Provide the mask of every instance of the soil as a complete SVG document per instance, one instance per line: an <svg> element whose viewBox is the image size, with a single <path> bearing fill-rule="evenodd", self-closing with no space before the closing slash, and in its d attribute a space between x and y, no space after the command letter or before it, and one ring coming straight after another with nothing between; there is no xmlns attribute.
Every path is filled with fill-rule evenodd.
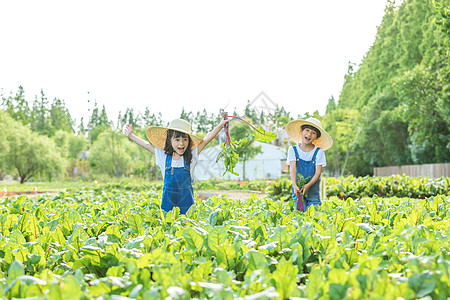
<svg viewBox="0 0 450 300"><path fill-rule="evenodd" d="M34 196L38 194L45 194L50 192L16 192L6 192L6 195L5 192L0 192L0 197L7 196L18 196L23 195Z"/></svg>

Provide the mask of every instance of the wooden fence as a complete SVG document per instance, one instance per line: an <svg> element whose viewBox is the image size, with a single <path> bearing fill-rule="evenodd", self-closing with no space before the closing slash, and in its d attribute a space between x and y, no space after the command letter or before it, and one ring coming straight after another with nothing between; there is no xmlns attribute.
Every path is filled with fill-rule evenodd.
<svg viewBox="0 0 450 300"><path fill-rule="evenodd" d="M408 176L415 177L425 177L427 176L431 178L450 177L450 163L442 163L438 164L432 164L414 165L394 166L386 167L374 168L374 176L387 176L399 174L400 175L404 174Z"/></svg>

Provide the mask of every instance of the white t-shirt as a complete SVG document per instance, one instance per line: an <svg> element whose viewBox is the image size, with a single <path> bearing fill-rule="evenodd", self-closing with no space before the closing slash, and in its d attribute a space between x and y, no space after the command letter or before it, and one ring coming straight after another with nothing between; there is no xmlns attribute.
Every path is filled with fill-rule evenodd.
<svg viewBox="0 0 450 300"><path fill-rule="evenodd" d="M292 147L289 147L288 151L288 155L286 163L288 165L290 165L290 162L295 161L296 161L296 157L295 154L293 147L296 147L300 159L301 159L305 161L311 161L315 151L318 147L316 145L313 150L308 152L305 152L300 149L299 145L296 145ZM316 156L316 165L319 165L326 166L326 157L324 151L320 148Z"/></svg>
<svg viewBox="0 0 450 300"><path fill-rule="evenodd" d="M165 165L167 154L166 156L165 151L155 147L155 151L156 163L160 169L161 170L163 179L164 179L165 173ZM194 180L194 170L196 165L198 161L198 149L196 146L192 151L192 159L190 165L190 172L192 180ZM181 157L181 159L177 160L174 159L172 162L172 166L175 168L180 167L184 167L184 157Z"/></svg>

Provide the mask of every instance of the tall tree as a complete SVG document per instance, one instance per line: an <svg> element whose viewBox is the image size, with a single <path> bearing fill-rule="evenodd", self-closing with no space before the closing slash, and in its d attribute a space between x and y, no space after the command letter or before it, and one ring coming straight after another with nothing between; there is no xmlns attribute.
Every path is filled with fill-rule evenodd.
<svg viewBox="0 0 450 300"><path fill-rule="evenodd" d="M33 105L31 123L31 129L41 134L46 135L50 137L54 135L55 130L51 123L50 113L48 108L49 104L48 100L43 90L41 88L40 96L40 100L38 100L36 95Z"/></svg>
<svg viewBox="0 0 450 300"><path fill-rule="evenodd" d="M357 70L349 67L338 103L338 108L349 108L361 110L360 129L350 159L350 166L354 167L353 172L358 174L371 173L373 167L378 166L447 161L450 154L449 138L450 90L448 83L450 79L449 58L449 33L445 30L449 14L444 7L449 7L448 0L409 0L405 1L388 1L382 22L377 31L376 39Z"/></svg>
<svg viewBox="0 0 450 300"><path fill-rule="evenodd" d="M74 132L73 125L73 121L69 112L65 105L64 101L59 99L55 98L50 108L50 119L51 119L50 123L52 127L56 130L63 130L69 132Z"/></svg>
<svg viewBox="0 0 450 300"><path fill-rule="evenodd" d="M194 121L194 117L192 112L191 111L187 112L184 107L182 107L182 111L180 115L180 119L186 120L187 121L192 124Z"/></svg>
<svg viewBox="0 0 450 300"><path fill-rule="evenodd" d="M2 105L4 108L10 115L14 120L20 121L23 125L28 125L30 121L31 111L25 98L25 92L22 86L19 86L18 90L14 97L10 96L6 98L2 96Z"/></svg>
<svg viewBox="0 0 450 300"><path fill-rule="evenodd" d="M335 109L330 112L328 112L322 120L322 123L325 129L333 138L333 147L326 152L327 162L327 169L335 176L342 176L344 173L357 136L357 133L360 128L358 123L359 117L359 112L354 109Z"/></svg>
<svg viewBox="0 0 450 300"><path fill-rule="evenodd" d="M147 106L142 117L143 121L143 125L144 127L153 126L163 126L165 123L162 118L162 116L160 112L157 117L153 112L152 114Z"/></svg>

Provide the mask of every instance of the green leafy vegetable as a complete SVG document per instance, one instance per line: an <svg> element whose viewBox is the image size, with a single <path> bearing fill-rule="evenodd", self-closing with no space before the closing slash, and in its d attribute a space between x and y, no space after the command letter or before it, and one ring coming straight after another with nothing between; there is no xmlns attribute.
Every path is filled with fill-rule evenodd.
<svg viewBox="0 0 450 300"><path fill-rule="evenodd" d="M222 111L222 116L225 120L229 118L235 118L240 120L246 123L253 129L252 134L248 137L237 141L231 138L229 132L229 127L226 123L224 130L225 130L226 140L221 146L222 151L218 155L216 161L217 162L222 158L224 159L225 171L223 174L224 175L228 172L237 176L240 176L234 170L239 160L239 155L237 152L238 149L245 146L252 141L256 140L264 142L268 142L274 140L277 136L277 134L272 132L267 132L260 127L256 127L239 117L226 115L228 114Z"/></svg>

